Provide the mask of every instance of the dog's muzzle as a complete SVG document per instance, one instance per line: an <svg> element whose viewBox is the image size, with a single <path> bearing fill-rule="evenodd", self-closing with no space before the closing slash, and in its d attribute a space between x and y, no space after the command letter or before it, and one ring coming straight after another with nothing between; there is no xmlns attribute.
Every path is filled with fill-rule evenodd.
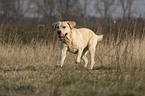
<svg viewBox="0 0 145 96"><path fill-rule="evenodd" d="M57 35L60 41L61 41L66 37L67 33L64 34L66 35L60 34Z"/></svg>
<svg viewBox="0 0 145 96"><path fill-rule="evenodd" d="M62 34L58 34L58 37L61 42L63 40L65 36Z"/></svg>

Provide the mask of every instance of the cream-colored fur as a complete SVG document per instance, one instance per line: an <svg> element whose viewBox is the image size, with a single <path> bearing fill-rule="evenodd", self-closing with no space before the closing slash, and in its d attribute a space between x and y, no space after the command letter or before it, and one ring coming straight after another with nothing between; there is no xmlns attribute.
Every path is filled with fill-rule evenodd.
<svg viewBox="0 0 145 96"><path fill-rule="evenodd" d="M55 25L57 34L60 39L60 49L61 47L60 61L58 65L57 63L57 67L60 66L62 67L66 56L66 52L68 51L72 53L77 53L76 63L80 63L81 58L85 63L84 67L86 68L88 63L88 60L86 56L88 52L90 52L91 60L91 67L90 65L89 69L92 69L94 65L95 61L94 62L95 53L95 49L98 41L101 41L103 39L103 35L97 35L91 30L87 28L81 28L77 29L73 27L77 24L73 21L65 21L61 22L56 22L52 24Z"/></svg>

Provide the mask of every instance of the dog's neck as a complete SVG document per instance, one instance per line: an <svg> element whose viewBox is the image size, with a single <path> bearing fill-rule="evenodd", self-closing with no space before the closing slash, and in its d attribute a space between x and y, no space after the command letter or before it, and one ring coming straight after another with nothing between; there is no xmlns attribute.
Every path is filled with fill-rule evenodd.
<svg viewBox="0 0 145 96"><path fill-rule="evenodd" d="M72 30L70 30L69 34L66 35L63 41L63 43L65 43L69 45L71 45L72 38L71 40L72 32Z"/></svg>

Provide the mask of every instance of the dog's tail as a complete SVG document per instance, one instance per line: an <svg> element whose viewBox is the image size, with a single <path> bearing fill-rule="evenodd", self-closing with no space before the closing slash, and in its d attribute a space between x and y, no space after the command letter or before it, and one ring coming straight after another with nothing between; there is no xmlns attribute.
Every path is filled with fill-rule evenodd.
<svg viewBox="0 0 145 96"><path fill-rule="evenodd" d="M103 35L96 35L97 39L97 41L102 41L103 39Z"/></svg>

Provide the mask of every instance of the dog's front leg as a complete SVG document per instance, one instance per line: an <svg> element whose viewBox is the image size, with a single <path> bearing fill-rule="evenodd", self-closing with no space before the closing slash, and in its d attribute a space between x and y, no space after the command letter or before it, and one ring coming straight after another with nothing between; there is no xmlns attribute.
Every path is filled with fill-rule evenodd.
<svg viewBox="0 0 145 96"><path fill-rule="evenodd" d="M82 49L78 49L78 53L76 61L76 63L80 63L81 58L83 50L83 47Z"/></svg>
<svg viewBox="0 0 145 96"><path fill-rule="evenodd" d="M65 59L66 58L67 46L65 46L61 41L60 46L61 51L60 55L60 59L59 64L58 63L56 67L60 67L58 66L62 67Z"/></svg>

